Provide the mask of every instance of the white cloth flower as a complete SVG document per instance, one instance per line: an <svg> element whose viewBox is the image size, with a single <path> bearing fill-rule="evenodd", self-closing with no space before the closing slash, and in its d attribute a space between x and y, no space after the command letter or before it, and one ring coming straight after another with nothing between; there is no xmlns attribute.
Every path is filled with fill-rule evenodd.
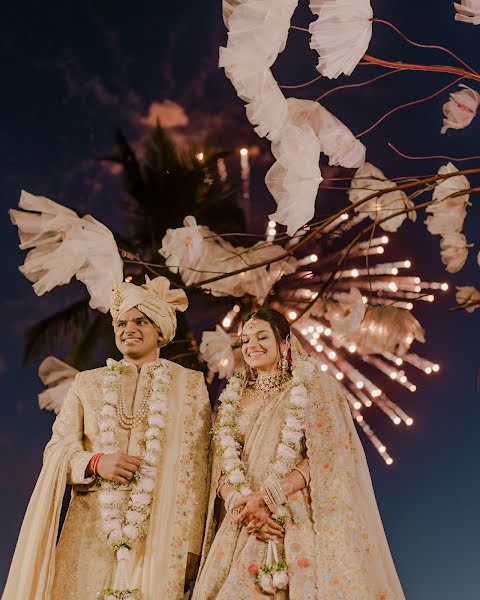
<svg viewBox="0 0 480 600"><path fill-rule="evenodd" d="M208 228L203 226L199 226L203 237L203 249L200 255L190 264L186 258L181 264L179 270L182 279L186 285L191 285L202 280L222 274L242 269L249 265L272 259L284 253L284 249L280 246L267 242L259 242L250 248L236 247L217 235ZM254 295L261 304L276 281L281 277L295 272L297 263L295 259L289 257L264 267L260 267L206 285L202 287L210 290L214 296L232 296L241 297L246 294ZM170 230L169 238L164 237L159 252L162 256L170 256L170 252L172 236L174 230ZM172 264L169 259L168 264Z"/></svg>
<svg viewBox="0 0 480 600"><path fill-rule="evenodd" d="M462 233L456 232L443 234L440 244L441 250L441 259L446 268L449 273L455 273L461 270L465 263L468 256L468 247L466 238Z"/></svg>
<svg viewBox="0 0 480 600"><path fill-rule="evenodd" d="M235 361L232 346L232 339L227 332L225 332L221 326L217 325L215 331L205 331L202 335L202 339L199 350L203 357L207 363L209 370L218 373L221 379L229 378L233 372Z"/></svg>
<svg viewBox="0 0 480 600"><path fill-rule="evenodd" d="M317 68L322 75L331 78L336 78L342 73L350 75L353 71L367 50L372 36L372 24L373 12L369 0L310 0L310 8L313 14L318 15L318 19L312 22L309 27L311 35L310 47L318 52L319 58Z"/></svg>
<svg viewBox="0 0 480 600"><path fill-rule="evenodd" d="M184 227L173 229L168 229L162 241L161 255L166 259L165 263L173 272L178 273L180 267L186 264L191 266L197 262L202 252L203 240L202 229L197 225L196 220L193 216L186 216L183 222Z"/></svg>
<svg viewBox="0 0 480 600"><path fill-rule="evenodd" d="M444 116L443 125L440 132L443 134L449 129L462 129L470 125L477 112L480 101L480 94L474 90L463 84L458 86L465 89L451 93L448 101L444 104L443 109Z"/></svg>
<svg viewBox="0 0 480 600"><path fill-rule="evenodd" d="M457 176L442 180L436 184L433 194L433 200L435 201L426 208L426 212L431 215L425 221L429 232L434 235L443 235L454 232L458 232L462 230L467 211L470 185L468 179L463 175ZM451 162L439 168L438 174L444 174L458 172L458 170ZM465 191L467 193L454 197L449 197L461 191Z"/></svg>
<svg viewBox="0 0 480 600"><path fill-rule="evenodd" d="M43 362L39 365L38 374L43 384L49 387L38 395L39 408L54 411L56 415L59 413L67 392L71 386L78 371L78 370L57 358L53 356L49 356L42 361Z"/></svg>
<svg viewBox="0 0 480 600"><path fill-rule="evenodd" d="M468 306L465 310L470 313L474 312L478 308L480 308L480 291L472 286L461 286L457 287L456 300L457 304L461 305L470 304L476 303L476 305Z"/></svg>
<svg viewBox="0 0 480 600"><path fill-rule="evenodd" d="M461 0L460 4L454 2L454 6L456 10L455 19L457 21L469 23L475 25L480 25L480 0Z"/></svg>
<svg viewBox="0 0 480 600"><path fill-rule="evenodd" d="M366 198L376 191L381 191L396 187L395 183L387 179L381 170L369 163L366 163L358 169L352 181L348 193L350 202L356 203ZM413 207L413 204L402 190L393 190L393 191L385 193L380 196L374 197L355 208L354 210L359 213L367 213L372 220L381 220L397 213L404 209ZM407 217L407 213L402 213L391 218L379 224L382 229L389 232L393 232L397 231ZM408 214L409 220L416 221L416 211L411 211Z"/></svg>
<svg viewBox="0 0 480 600"><path fill-rule="evenodd" d="M339 294L336 303L330 302L327 305L326 317L330 322L332 329L336 335L342 338L351 336L360 329L361 323L365 315L366 308L362 298L361 292L356 288L352 288L348 294Z"/></svg>
<svg viewBox="0 0 480 600"><path fill-rule="evenodd" d="M33 284L34 291L40 296L57 286L67 284L73 276L85 284L90 295L90 306L103 312L109 312L112 283L122 282L123 277L123 264L111 231L105 226L89 215L79 218L75 212L42 196L35 196L22 190L18 206L24 211L10 210L11 221L18 226L21 249L30 249L20 270Z"/></svg>
<svg viewBox="0 0 480 600"><path fill-rule="evenodd" d="M320 148L320 142L310 126L303 124L299 126L289 124L283 129L281 138L272 143L272 152L277 160L267 173L265 180L267 187L277 203L277 211L270 215L270 219L287 226L288 235L293 236L297 230L313 218L315 209L315 201L319 186L322 180L319 164Z"/></svg>

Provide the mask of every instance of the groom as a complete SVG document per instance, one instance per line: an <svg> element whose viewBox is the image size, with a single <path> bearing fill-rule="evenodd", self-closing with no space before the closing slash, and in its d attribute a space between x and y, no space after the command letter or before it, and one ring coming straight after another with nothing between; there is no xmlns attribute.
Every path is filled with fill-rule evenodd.
<svg viewBox="0 0 480 600"><path fill-rule="evenodd" d="M117 285L112 295L111 309L116 344L124 358L119 362L109 360L106 367L78 373L54 424L52 437L45 450L43 467L28 507L2 600L89 600L122 598L126 600L177 600L182 598L190 580L194 578L203 534L208 479L207 460L211 422L208 395L202 374L160 358L159 349L173 339L176 329L176 311L187 309L187 298L182 290L170 290L168 279L159 277L141 286L125 283ZM62 500L66 484L72 484L72 496L58 546L56 542Z"/></svg>

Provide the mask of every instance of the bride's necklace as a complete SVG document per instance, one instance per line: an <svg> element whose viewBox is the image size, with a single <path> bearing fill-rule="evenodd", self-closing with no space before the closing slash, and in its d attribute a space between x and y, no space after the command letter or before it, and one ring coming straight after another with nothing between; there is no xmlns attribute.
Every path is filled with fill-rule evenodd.
<svg viewBox="0 0 480 600"><path fill-rule="evenodd" d="M256 379L249 385L249 389L253 397L257 400L264 402L268 401L285 387L285 384L291 380L291 376L286 372L278 371L271 374L261 375L263 374L258 375Z"/></svg>

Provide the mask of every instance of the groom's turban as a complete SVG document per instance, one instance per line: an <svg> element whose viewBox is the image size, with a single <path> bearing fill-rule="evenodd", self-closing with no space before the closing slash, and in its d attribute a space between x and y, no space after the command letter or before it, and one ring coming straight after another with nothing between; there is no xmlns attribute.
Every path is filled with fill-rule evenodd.
<svg viewBox="0 0 480 600"><path fill-rule="evenodd" d="M149 318L162 336L162 345L168 344L175 336L177 322L176 311L185 311L188 306L188 302L185 292L179 289L170 289L170 283L167 278L160 276L152 280L146 279L146 283L140 286L130 283L124 282L115 285L112 293L110 310L115 324L119 317L129 310L135 307Z"/></svg>

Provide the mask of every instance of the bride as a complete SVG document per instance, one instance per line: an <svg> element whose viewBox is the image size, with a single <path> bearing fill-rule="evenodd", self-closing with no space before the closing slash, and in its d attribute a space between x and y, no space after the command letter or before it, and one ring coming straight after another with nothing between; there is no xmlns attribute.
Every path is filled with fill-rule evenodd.
<svg viewBox="0 0 480 600"><path fill-rule="evenodd" d="M364 454L346 402L334 381L320 370L318 363L304 352L296 338L291 338L288 320L280 313L271 309L260 309L244 320L241 339L246 376L234 374L221 396L221 405L215 427L211 489L201 569L192 600L247 600L273 597L277 600L405 600L393 563L376 503Z"/></svg>

